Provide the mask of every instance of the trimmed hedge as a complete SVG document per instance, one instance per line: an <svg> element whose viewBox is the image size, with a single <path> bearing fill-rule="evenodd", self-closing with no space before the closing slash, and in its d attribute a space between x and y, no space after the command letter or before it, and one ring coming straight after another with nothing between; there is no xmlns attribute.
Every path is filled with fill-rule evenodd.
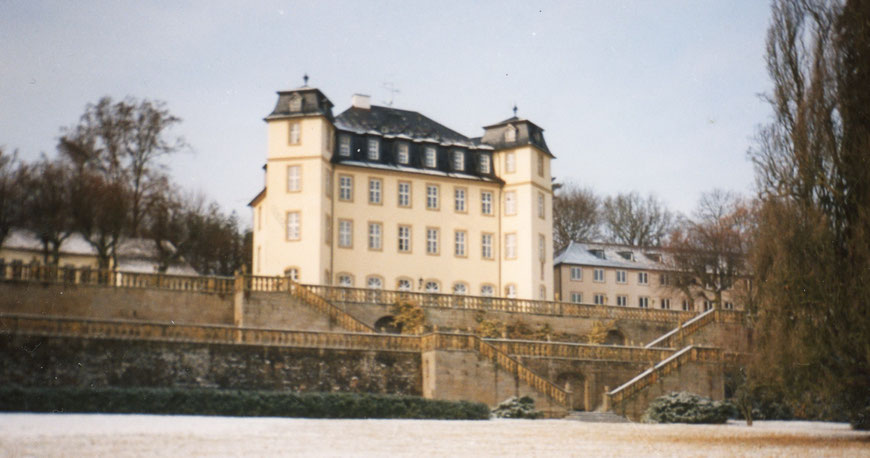
<svg viewBox="0 0 870 458"><path fill-rule="evenodd" d="M165 388L139 388L17 387L0 387L0 411L56 412L77 413L127 413L239 416L263 416L317 418L448 419L488 419L490 415L489 407L481 403L430 400L419 397L360 393L304 393L269 391Z"/></svg>
<svg viewBox="0 0 870 458"><path fill-rule="evenodd" d="M714 401L709 398L688 392L674 392L661 396L652 401L640 421L646 423L677 423L700 424L722 424L735 414L735 409L728 401Z"/></svg>

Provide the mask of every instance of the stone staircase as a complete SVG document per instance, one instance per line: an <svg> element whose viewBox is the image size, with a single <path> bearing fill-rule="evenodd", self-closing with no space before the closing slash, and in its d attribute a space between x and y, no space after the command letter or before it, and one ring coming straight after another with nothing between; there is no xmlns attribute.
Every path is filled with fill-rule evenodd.
<svg viewBox="0 0 870 458"><path fill-rule="evenodd" d="M592 423L629 423L631 420L612 412L592 412L574 411L564 418L564 420L576 421Z"/></svg>

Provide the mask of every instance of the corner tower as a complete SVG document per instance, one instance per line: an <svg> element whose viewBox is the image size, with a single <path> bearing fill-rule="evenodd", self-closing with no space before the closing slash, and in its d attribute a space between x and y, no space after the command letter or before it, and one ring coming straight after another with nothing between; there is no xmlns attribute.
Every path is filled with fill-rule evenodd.
<svg viewBox="0 0 870 458"><path fill-rule="evenodd" d="M493 147L495 171L504 182L501 198L502 231L502 295L507 296L552 300L554 296L552 263L553 255L551 161L554 157L550 152L544 140L543 129L527 119L517 118L515 106L514 116L501 122L484 127L484 135L480 141Z"/></svg>
<svg viewBox="0 0 870 458"><path fill-rule="evenodd" d="M329 284L332 276L330 270L332 227L331 215L332 201L332 172L330 164L333 147L334 131L332 110L333 104L321 91L306 85L297 89L278 92L278 99L274 109L264 120L267 124L268 147L267 158L264 168L264 188L249 204L253 209L253 274L258 275L288 275L304 283Z"/></svg>

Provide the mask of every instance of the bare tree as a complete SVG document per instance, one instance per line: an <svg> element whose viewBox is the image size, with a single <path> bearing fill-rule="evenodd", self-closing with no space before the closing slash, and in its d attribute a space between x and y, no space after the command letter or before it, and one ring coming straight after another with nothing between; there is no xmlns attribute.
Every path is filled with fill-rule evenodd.
<svg viewBox="0 0 870 458"><path fill-rule="evenodd" d="M101 175L83 169L78 173L73 173L71 185L73 189L70 200L70 208L73 228L95 249L99 269L108 269L116 258L116 251L127 226L129 206L128 189L120 183L110 181Z"/></svg>
<svg viewBox="0 0 870 458"><path fill-rule="evenodd" d="M824 416L830 405L840 405L856 428L870 429L870 315L866 312L870 299L870 171L868 160L870 140L870 3L859 1L778 0L773 3L771 24L767 40L767 67L774 86L767 98L773 110L773 121L759 130L755 146L749 153L755 167L761 207L757 238L753 252L753 265L759 290L758 342L765 375L781 387L790 400L801 405L808 414Z"/></svg>
<svg viewBox="0 0 870 458"><path fill-rule="evenodd" d="M636 192L619 195L606 198L603 206L602 217L609 241L632 246L657 246L661 245L672 228L676 217L652 194L645 199Z"/></svg>
<svg viewBox="0 0 870 458"><path fill-rule="evenodd" d="M43 157L39 162L33 165L32 173L28 174L23 187L25 193L25 197L22 202L22 221L24 227L32 231L43 245L43 259L46 264L59 264L61 244L73 233L72 215L70 209L70 196L72 195L71 172L67 165L57 160L51 161Z"/></svg>
<svg viewBox="0 0 870 458"><path fill-rule="evenodd" d="M555 250L560 250L569 244L572 240L577 241L595 240L600 237L600 200L590 188L581 188L573 183L558 186L553 199L553 238Z"/></svg>
<svg viewBox="0 0 870 458"><path fill-rule="evenodd" d="M716 190L702 195L693 218L685 220L672 234L669 241L667 262L671 273L671 288L681 291L686 297L694 299L699 298L710 302L717 307L721 307L723 303L723 292L741 287L736 280L747 276L747 254L751 238L752 222L752 213L749 205L734 193Z"/></svg>
<svg viewBox="0 0 870 458"><path fill-rule="evenodd" d="M9 154L0 149L0 248L13 228L22 224L22 211L21 202L24 196L23 188L27 173L27 167L18 161L16 154Z"/></svg>
<svg viewBox="0 0 870 458"><path fill-rule="evenodd" d="M59 145L60 152L77 165L101 173L110 183L125 183L129 188L129 232L133 237L139 234L146 209L160 187L160 183L164 180L164 165L160 162L162 157L180 151L186 144L182 138L171 134L171 130L182 120L169 112L163 103L129 98L116 103L110 97L103 97L95 104L88 105L78 124L63 131Z"/></svg>

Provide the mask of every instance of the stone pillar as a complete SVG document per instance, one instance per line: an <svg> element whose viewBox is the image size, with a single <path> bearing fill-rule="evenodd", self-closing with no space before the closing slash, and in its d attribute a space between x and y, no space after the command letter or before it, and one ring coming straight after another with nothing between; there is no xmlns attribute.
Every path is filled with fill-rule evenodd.
<svg viewBox="0 0 870 458"><path fill-rule="evenodd" d="M239 327L243 327L244 323L245 294L244 287L244 278L245 270L243 265L241 272L237 271L235 272L234 281L234 318L233 325Z"/></svg>

